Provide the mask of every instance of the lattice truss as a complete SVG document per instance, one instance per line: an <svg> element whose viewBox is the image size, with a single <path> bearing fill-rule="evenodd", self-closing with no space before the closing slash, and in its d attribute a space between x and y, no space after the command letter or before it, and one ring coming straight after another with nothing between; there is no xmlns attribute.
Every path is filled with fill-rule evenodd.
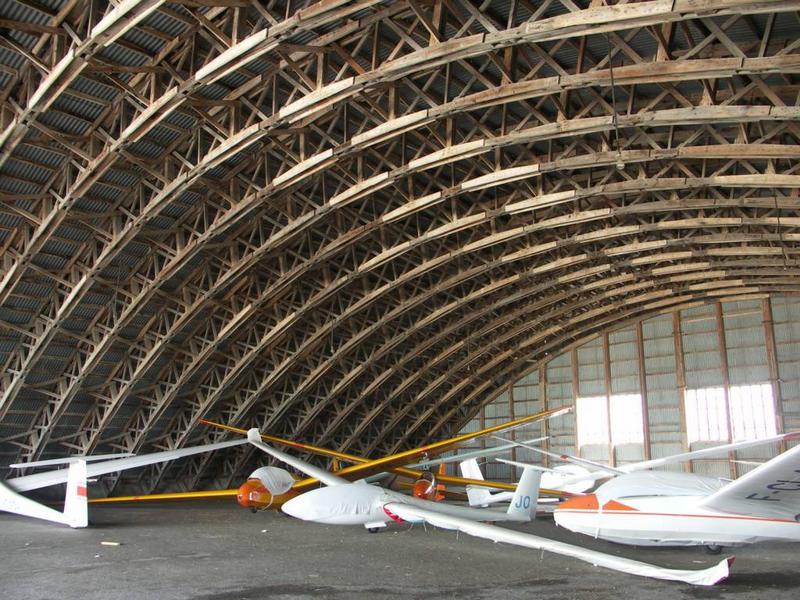
<svg viewBox="0 0 800 600"><path fill-rule="evenodd" d="M592 0L448 0L276 2L265 0L6 0L0 4L0 264L1 462L113 450L143 452L217 439L196 420L207 417L371 456L446 435L463 424L503 386L570 344L625 321L717 299L797 292L800 167L800 2L793 0L659 0L636 2ZM106 492L230 484L263 458L242 449L147 470L128 481L109 480Z"/></svg>

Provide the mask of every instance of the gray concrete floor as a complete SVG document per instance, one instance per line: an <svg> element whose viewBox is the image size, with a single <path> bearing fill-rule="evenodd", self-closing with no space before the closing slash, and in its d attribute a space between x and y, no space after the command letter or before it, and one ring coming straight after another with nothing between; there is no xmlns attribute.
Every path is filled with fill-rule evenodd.
<svg viewBox="0 0 800 600"><path fill-rule="evenodd" d="M369 534L361 527L338 527L299 522L273 511L253 515L229 501L97 506L90 507L91 528L76 530L1 513L0 596L3 600L44 599L192 598L211 600L273 598L397 599L401 598L550 599L590 598L594 600L700 598L739 600L800 597L800 548L787 544L771 544L735 549L737 560L729 581L709 589L618 574L574 560L505 545L499 545L442 530L394 526L378 534ZM548 518L519 528L543 535L666 566L694 568L719 560L698 549L636 549L593 540L556 528ZM102 541L119 542L119 546L102 545Z"/></svg>

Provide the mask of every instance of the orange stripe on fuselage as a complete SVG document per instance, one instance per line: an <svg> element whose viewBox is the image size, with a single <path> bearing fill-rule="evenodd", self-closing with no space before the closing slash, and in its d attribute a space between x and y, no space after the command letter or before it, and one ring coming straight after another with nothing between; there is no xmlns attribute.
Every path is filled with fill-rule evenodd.
<svg viewBox="0 0 800 600"><path fill-rule="evenodd" d="M575 497L561 503L557 510L563 510L579 512L584 512L589 511L594 512L598 512L600 508L598 498L594 493L582 496ZM626 512L631 511L635 512L638 510L614 500L610 500L603 505L603 511L613 511Z"/></svg>

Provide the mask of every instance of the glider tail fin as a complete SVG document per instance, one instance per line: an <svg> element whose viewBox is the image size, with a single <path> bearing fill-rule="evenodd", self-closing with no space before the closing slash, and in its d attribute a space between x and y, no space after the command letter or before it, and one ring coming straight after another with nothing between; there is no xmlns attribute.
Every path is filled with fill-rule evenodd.
<svg viewBox="0 0 800 600"><path fill-rule="evenodd" d="M490 503L491 493L487 488L476 486L466 485L466 491L470 506L486 506ZM484 480L478 464L477 459L473 458L460 462L460 470L463 477L476 480Z"/></svg>
<svg viewBox="0 0 800 600"><path fill-rule="evenodd" d="M68 475L64 508L64 522L74 528L88 527L88 504L87 481L87 468L86 461L82 460L78 460L70 465Z"/></svg>
<svg viewBox="0 0 800 600"><path fill-rule="evenodd" d="M70 464L68 472L67 490L63 513L23 496L9 486L0 482L0 510L12 513L69 525L74 528L88 526L87 485L87 473L85 461L80 460Z"/></svg>
<svg viewBox="0 0 800 600"><path fill-rule="evenodd" d="M531 520L531 515L535 515L539 492L541 472L532 468L525 468L515 491L508 509L507 513L511 520L523 521L527 521Z"/></svg>

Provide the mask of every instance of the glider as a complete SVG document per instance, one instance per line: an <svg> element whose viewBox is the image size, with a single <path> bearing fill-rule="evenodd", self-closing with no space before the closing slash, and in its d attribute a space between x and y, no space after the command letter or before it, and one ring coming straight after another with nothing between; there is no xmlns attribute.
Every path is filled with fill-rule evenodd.
<svg viewBox="0 0 800 600"><path fill-rule="evenodd" d="M629 559L590 550L525 533L510 530L487 524L481 521L527 521L535 512L541 472L526 467L507 512L452 505L417 498L368 484L363 481L351 482L332 472L322 469L264 443L258 429L252 429L247 432L249 442L274 458L303 472L324 486L295 497L283 503L282 511L298 519L328 524L345 525L361 524L372 532L392 522L429 523L435 526L459 531L478 537L561 554L621 572L661 579L681 581L698 585L712 585L726 578L733 559L726 559L707 569L695 570L668 569Z"/></svg>
<svg viewBox="0 0 800 600"><path fill-rule="evenodd" d="M593 494L565 501L553 512L556 523L573 531L624 544L672 546L705 545L711 552L718 553L722 546L732 546L767 541L800 541L800 445L785 452L729 483L716 478L688 473L653 471L622 474L600 486Z"/></svg>
<svg viewBox="0 0 800 600"><path fill-rule="evenodd" d="M135 456L129 456L110 458L106 455L100 456L84 456L10 465L15 468L46 466L57 464L69 464L68 468L54 470L12 478L0 483L0 511L8 512L64 524L74 528L79 528L88 526L87 493L87 479L105 474L139 467L201 453L243 444L247 440L233 440L224 442ZM67 483L63 513L23 496L21 493L63 483Z"/></svg>

